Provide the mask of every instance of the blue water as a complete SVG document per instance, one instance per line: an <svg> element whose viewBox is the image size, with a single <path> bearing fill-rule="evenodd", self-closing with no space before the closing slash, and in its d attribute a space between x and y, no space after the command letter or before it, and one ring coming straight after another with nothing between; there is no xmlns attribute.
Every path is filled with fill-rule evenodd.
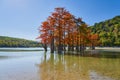
<svg viewBox="0 0 120 80"><path fill-rule="evenodd" d="M86 80L85 78L87 77L89 77L89 80L119 80L120 78L119 76L120 76L119 70L120 68L118 66L120 66L120 58L119 58L119 55L118 55L119 53L102 52L100 53L101 54L100 57L80 57L80 56L73 56L73 55L58 55L58 54L53 55L53 54L50 54L49 50L47 53L44 53L44 51L15 51L14 53L13 51L0 51L0 80L48 80L50 77L53 78L53 75L57 75L58 77L60 77L61 75L57 75L57 73L60 74L60 72L63 72L62 74L64 74L64 76L61 77L61 78L64 78L64 77L68 76L67 73L65 72L66 70L64 70L64 69L67 69L68 68L69 70L68 71L72 71L74 75L72 75L73 76L73 78L77 78L77 80L80 80L80 78L83 79L81 77L78 77L78 78L75 75L80 75L78 73L81 73L82 74L84 73L84 76L86 76L86 77L83 77L84 78L84 80ZM1 49L7 49L7 50L10 49L11 50L35 50L38 49L38 50L42 48L0 48ZM111 78L111 74L106 77L106 74L105 73L107 72L112 71L112 72L109 73L112 73L112 78ZM43 76L47 74L53 74L50 76L50 75L47 76ZM98 73L104 73L105 75L98 74ZM84 73L85 71L89 71L89 73ZM114 54L114 58L111 57L111 55L113 55ZM67 77L70 78L70 79L67 80L71 80L72 78L71 77ZM57 69L53 69L56 68L56 66L58 67ZM81 73L81 70L83 71L83 73ZM105 73L104 73L104 70L106 70ZM58 78L54 76L54 78ZM103 57L103 58L100 58L100 57ZM75 66L75 64L78 64ZM94 65L91 67L91 65ZM103 72L100 71L102 70ZM68 66L67 64L69 64ZM96 72L98 72L97 74ZM114 79L115 77L116 79ZM62 65L61 62L62 62ZM105 65L108 64L108 65Z"/></svg>
<svg viewBox="0 0 120 80"><path fill-rule="evenodd" d="M44 53L43 51L36 51L32 52L0 52L0 80L40 80L38 69L37 63L38 64L40 64L42 61L42 57Z"/></svg>

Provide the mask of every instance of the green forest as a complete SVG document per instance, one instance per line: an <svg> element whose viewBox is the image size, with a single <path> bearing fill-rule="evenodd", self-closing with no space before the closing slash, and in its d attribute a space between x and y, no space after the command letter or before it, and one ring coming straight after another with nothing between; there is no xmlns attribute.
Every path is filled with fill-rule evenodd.
<svg viewBox="0 0 120 80"><path fill-rule="evenodd" d="M4 36L0 36L0 47L41 47L41 43L40 45L38 42L30 40L23 39L17 38L8 37Z"/></svg>
<svg viewBox="0 0 120 80"><path fill-rule="evenodd" d="M95 34L97 33L99 36L99 38L100 46L113 47L113 46L118 47L120 46L120 16L117 16L113 18L108 20L102 21L103 22L96 23L92 26L90 26L92 33Z"/></svg>

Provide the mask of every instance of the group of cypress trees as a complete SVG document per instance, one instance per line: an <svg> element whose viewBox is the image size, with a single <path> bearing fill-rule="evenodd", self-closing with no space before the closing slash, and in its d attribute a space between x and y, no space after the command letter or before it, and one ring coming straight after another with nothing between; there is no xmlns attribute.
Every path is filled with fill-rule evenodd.
<svg viewBox="0 0 120 80"><path fill-rule="evenodd" d="M97 43L98 35L96 34L91 34L91 32L89 28L88 28L86 23L84 21L83 22L81 18L77 18L65 9L63 8L55 8L55 12L52 13L51 16L48 17L47 20L42 23L39 29L40 34L41 35L37 38L41 40L41 44L42 43L45 50L46 52L47 50L47 46L50 46L51 52L52 53L54 53L54 51L58 51L58 53L62 53L64 51L65 53L66 49L68 51L75 51L79 52L80 51L84 51L84 48L85 50L86 46L88 46L92 47L93 50L94 48L94 47L98 42Z"/></svg>

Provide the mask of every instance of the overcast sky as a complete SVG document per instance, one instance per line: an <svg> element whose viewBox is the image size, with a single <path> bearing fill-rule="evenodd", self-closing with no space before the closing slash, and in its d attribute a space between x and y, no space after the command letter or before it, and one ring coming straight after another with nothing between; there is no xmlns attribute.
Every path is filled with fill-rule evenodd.
<svg viewBox="0 0 120 80"><path fill-rule="evenodd" d="M88 25L93 25L94 23L102 21L108 19L112 18L117 15L120 15L120 0L0 0L0 36L6 36L22 38L33 40L39 35L38 30L38 28L45 19L54 11L54 8L59 7L64 7L74 15L77 17L81 17Z"/></svg>

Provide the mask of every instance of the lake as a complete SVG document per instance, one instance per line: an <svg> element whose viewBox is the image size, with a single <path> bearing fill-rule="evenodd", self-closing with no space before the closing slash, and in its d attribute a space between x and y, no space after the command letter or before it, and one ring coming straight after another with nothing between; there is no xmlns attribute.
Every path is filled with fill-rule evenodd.
<svg viewBox="0 0 120 80"><path fill-rule="evenodd" d="M0 51L0 80L120 80L120 53L118 52L97 52L98 55L93 56L93 53L91 58L91 55L82 57L78 55L73 55L55 54L50 54L50 52L44 53L44 51L17 51Z"/></svg>

